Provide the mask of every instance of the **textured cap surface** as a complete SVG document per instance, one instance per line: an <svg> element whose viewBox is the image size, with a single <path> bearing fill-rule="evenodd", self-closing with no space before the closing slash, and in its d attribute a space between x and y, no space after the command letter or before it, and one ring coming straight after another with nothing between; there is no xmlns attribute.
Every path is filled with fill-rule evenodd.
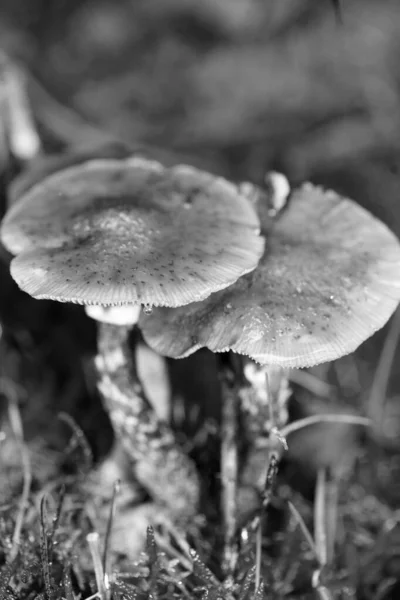
<svg viewBox="0 0 400 600"><path fill-rule="evenodd" d="M211 295L206 301L177 309L155 309L151 315L141 315L139 322L146 340L157 352L174 357L185 357L204 345L216 352L231 350L246 355L263 364L276 364L286 367L304 367L335 359L352 351L376 330L382 327L395 309L400 299L400 245L393 233L383 224L355 203L328 191L307 184L294 192L288 207L275 221L261 224L267 235L265 253L256 270L240 279L228 289Z"/></svg>
<svg viewBox="0 0 400 600"><path fill-rule="evenodd" d="M233 283L239 277L255 268L263 252L264 240L259 234L259 221L255 210L232 183L192 167L180 165L166 169L160 163L137 157L124 160L93 160L51 175L28 190L6 215L1 228L1 238L7 249L18 256L11 263L11 274L22 289L36 298L47 298L84 304L116 305L130 303L139 303L158 306L178 306L206 298L209 294Z"/></svg>

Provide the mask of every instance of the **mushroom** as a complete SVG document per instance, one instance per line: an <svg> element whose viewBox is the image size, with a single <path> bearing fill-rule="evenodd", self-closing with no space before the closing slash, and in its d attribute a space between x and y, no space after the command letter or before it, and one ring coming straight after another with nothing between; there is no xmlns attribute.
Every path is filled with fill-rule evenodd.
<svg viewBox="0 0 400 600"><path fill-rule="evenodd" d="M86 305L89 314L99 320L99 355L96 362L100 375L99 389L116 430L134 463L137 478L155 499L165 504L175 516L192 515L196 508L199 492L197 474L190 460L177 444L168 425L158 419L148 402L128 355L128 335L138 316L141 305L148 314L153 306L177 306L204 299L212 292L223 289L256 267L263 252L264 240L259 234L259 221L255 209L234 185L225 180L186 165L164 168L160 163L136 156L124 160L108 159L91 160L50 174L41 181L28 186L18 201L10 207L1 227L1 239L6 248L16 256L11 263L11 273L21 289L38 299L49 299Z"/></svg>
<svg viewBox="0 0 400 600"><path fill-rule="evenodd" d="M251 396L244 394L248 404L253 403L253 421L259 419L257 436L264 431L266 414L272 414L267 385L272 378L279 395L287 399L283 376L278 383L276 369L301 368L336 359L355 350L363 341L384 325L394 311L400 299L400 245L394 234L382 223L353 201L308 183L293 192L287 205L273 217L265 202L266 195L261 190L255 201L258 205L262 232L266 239L265 252L257 268L230 287L209 296L206 300L178 308L156 308L151 315L141 314L139 324L144 338L151 347L162 355L177 358L186 357L204 346L215 352L231 351L253 359L244 367L244 374L251 383ZM260 482L265 482L265 470L260 475ZM248 183L246 194L251 195Z"/></svg>
<svg viewBox="0 0 400 600"><path fill-rule="evenodd" d="M248 356L261 365L278 365L285 368L307 367L336 359L353 351L374 332L384 325L396 308L400 298L400 245L394 234L382 223L357 204L334 193L306 183L293 193L289 204L274 219L261 212L262 232L266 238L265 252L257 268L225 290L212 294L205 301L193 303L177 309L161 308L154 310L151 315L142 314L139 321L145 339L153 349L166 356L182 359L203 346L217 352L231 351Z"/></svg>

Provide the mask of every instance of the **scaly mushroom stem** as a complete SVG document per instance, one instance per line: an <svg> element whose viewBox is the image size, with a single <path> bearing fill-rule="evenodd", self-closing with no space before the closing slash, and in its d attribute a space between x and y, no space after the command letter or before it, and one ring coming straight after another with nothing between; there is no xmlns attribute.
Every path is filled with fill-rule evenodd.
<svg viewBox="0 0 400 600"><path fill-rule="evenodd" d="M178 445L172 431L167 424L159 420L146 397L142 386L138 378L134 362L129 357L128 339L130 327L99 323L99 354L95 362L100 376L98 387L116 432L126 452L134 464L134 471L137 479L156 501L165 506L171 516L180 519L191 518L196 512L199 495L199 480L194 464Z"/></svg>

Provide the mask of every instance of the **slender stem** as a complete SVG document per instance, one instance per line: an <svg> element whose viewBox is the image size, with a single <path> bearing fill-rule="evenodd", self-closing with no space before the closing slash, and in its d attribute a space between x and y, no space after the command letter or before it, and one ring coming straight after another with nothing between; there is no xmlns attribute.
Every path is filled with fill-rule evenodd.
<svg viewBox="0 0 400 600"><path fill-rule="evenodd" d="M238 449L237 445L238 433L238 418L237 393L236 386L232 387L227 381L223 381L222 386L223 399L222 424L221 467L222 489L222 507L224 526L224 545L223 568L227 578L232 580L238 556L238 549L236 539L237 517L237 497L238 475Z"/></svg>
<svg viewBox="0 0 400 600"><path fill-rule="evenodd" d="M192 517L196 512L199 496L200 484L195 466L176 441L173 433L167 423L160 421L145 395L143 388L138 378L135 365L128 346L129 327L99 323L99 354L96 360L96 364L100 377L98 387L116 432L128 456L133 464L135 476L156 502L165 505L170 515L181 520Z"/></svg>
<svg viewBox="0 0 400 600"><path fill-rule="evenodd" d="M319 562L321 566L325 566L328 562L328 553L327 549L328 545L327 537L326 522L326 469L322 468L318 470L317 479L314 502L314 531L315 545L317 549Z"/></svg>
<svg viewBox="0 0 400 600"><path fill-rule="evenodd" d="M358 425L366 427L371 427L372 422L369 418L350 414L321 414L303 418L297 421L292 422L281 429L280 433L283 438L286 438L293 433L309 426L320 423L344 423Z"/></svg>
<svg viewBox="0 0 400 600"><path fill-rule="evenodd" d="M279 367L269 366L261 366L250 361L245 367L244 373L249 385L241 389L239 393L241 403L242 415L244 412L244 423L245 433L250 446L246 463L242 475L242 482L246 485L252 485L261 491L265 481L269 464L273 455L277 454L277 448L280 444L279 431L286 424L288 416L287 411L287 404L290 394L287 373ZM268 456L265 456L265 446L269 449ZM265 439L265 444L261 442Z"/></svg>
<svg viewBox="0 0 400 600"><path fill-rule="evenodd" d="M288 506L292 514L295 518L308 544L314 555L315 560L319 563L319 557L318 550L316 546L312 536L300 513L293 503L288 499Z"/></svg>
<svg viewBox="0 0 400 600"><path fill-rule="evenodd" d="M112 530L116 509L116 498L119 492L120 488L120 482L121 481L117 480L114 485L111 503L110 512L107 525L104 544L104 548L102 560L103 570L104 574L108 575L108 555Z"/></svg>
<svg viewBox="0 0 400 600"><path fill-rule="evenodd" d="M255 584L257 591L262 584L261 579L262 546L262 533L263 523L266 511L271 501L276 480L278 468L278 457L272 450L270 453L267 472L264 489L262 495L258 518L255 519L254 524L256 527L256 571Z"/></svg>
<svg viewBox="0 0 400 600"><path fill-rule="evenodd" d="M52 594L52 587L50 575L50 556L47 531L46 506L46 495L43 495L41 499L40 506L40 520L41 526L40 530L41 534L41 559L42 573L44 582L45 592L45 600L51 600Z"/></svg>
<svg viewBox="0 0 400 600"><path fill-rule="evenodd" d="M16 398L10 396L8 405L9 417L12 428L17 441L19 452L20 450L23 472L23 488L16 519L9 559L11 563L18 556L20 538L24 520L25 513L27 509L32 480L32 474L29 453L24 440L23 426Z"/></svg>
<svg viewBox="0 0 400 600"><path fill-rule="evenodd" d="M287 403L290 393L286 371L276 367L260 366L252 362L245 365L244 374L248 384L240 390L241 407L244 414L243 422L246 436L249 446L247 460L242 472L239 499L239 506L244 504L242 498L252 487L257 493L256 517L252 522L252 527L256 532L256 590L261 589L262 536L262 526L266 510L270 502L276 477L280 455L280 446L284 443L278 431L287 421ZM261 443L265 439L266 444ZM240 515L241 520L244 515Z"/></svg>
<svg viewBox="0 0 400 600"><path fill-rule="evenodd" d="M261 579L261 574L262 552L262 519L260 518L257 528L256 533L256 557L255 561L256 565L255 578L255 588L258 589Z"/></svg>
<svg viewBox="0 0 400 600"><path fill-rule="evenodd" d="M87 535L87 540L92 558L95 575L96 582L98 590L98 596L103 600L110 600L110 592L108 580L106 578L103 566L99 544L99 536L97 532L92 532Z"/></svg>

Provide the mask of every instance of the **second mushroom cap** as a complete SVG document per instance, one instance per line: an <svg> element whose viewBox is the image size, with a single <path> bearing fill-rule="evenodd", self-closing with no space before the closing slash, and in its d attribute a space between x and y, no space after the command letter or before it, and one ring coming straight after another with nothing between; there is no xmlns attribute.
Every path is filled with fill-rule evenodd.
<svg viewBox="0 0 400 600"><path fill-rule="evenodd" d="M304 367L336 359L353 351L375 331L382 327L394 311L400 299L400 245L394 234L382 223L355 203L332 192L307 184L294 192L287 208L274 221L266 216L266 211L260 205L260 216L266 236L265 254L256 269L225 290L212 294L207 300L176 309L155 309L151 315L141 315L139 325L148 344L159 353L176 358L185 357L204 346L215 352L232 351L246 355L260 363L291 368Z"/></svg>

